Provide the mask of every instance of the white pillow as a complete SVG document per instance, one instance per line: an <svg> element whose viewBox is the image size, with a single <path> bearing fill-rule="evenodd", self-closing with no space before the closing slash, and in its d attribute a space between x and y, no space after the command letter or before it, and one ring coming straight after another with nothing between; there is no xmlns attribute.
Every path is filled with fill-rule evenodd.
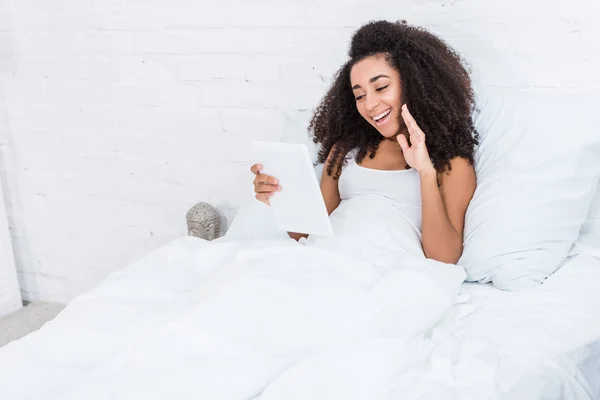
<svg viewBox="0 0 600 400"><path fill-rule="evenodd" d="M468 281L491 282L500 289L513 290L534 286L541 283L557 269L568 255L587 216L600 171L600 152L593 146L599 136L595 127L600 126L582 117L575 121L567 117L580 114L577 110L583 99L573 99L561 93L561 98L543 94L512 91L492 91L481 92L478 101L482 111L474 118L481 137L481 144L476 151L475 166L477 173L478 187L466 213L464 251L458 263L466 269Z"/></svg>

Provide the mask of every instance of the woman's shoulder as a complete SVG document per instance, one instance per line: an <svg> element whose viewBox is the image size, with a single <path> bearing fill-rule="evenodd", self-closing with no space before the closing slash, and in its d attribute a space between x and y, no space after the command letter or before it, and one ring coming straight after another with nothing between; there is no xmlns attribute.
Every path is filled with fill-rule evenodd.
<svg viewBox="0 0 600 400"><path fill-rule="evenodd" d="M473 163L465 157L458 156L450 159L450 166L443 171L438 173L438 185L441 185L445 183L458 183L469 186L472 184L476 185L476 172Z"/></svg>
<svg viewBox="0 0 600 400"><path fill-rule="evenodd" d="M470 160L465 157L457 156L449 160L449 167L443 171L438 174L441 176L456 174L460 175L466 173L471 174L469 173L474 173L475 169L473 164Z"/></svg>

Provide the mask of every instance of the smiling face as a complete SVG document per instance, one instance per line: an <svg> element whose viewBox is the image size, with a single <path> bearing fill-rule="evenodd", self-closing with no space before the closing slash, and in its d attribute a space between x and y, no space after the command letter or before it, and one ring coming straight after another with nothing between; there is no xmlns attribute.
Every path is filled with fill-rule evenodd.
<svg viewBox="0 0 600 400"><path fill-rule="evenodd" d="M394 138L405 126L401 118L402 94L400 76L397 70L391 66L385 57L381 55L368 57L354 64L350 72L350 80L358 111L362 117L378 130L381 135L387 138Z"/></svg>

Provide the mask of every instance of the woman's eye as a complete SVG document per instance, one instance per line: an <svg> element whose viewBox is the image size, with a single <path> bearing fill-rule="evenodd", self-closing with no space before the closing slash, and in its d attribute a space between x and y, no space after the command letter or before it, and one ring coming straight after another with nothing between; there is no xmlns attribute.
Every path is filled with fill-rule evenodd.
<svg viewBox="0 0 600 400"><path fill-rule="evenodd" d="M376 91L382 91L388 87L390 85L387 85L376 89Z"/></svg>
<svg viewBox="0 0 600 400"><path fill-rule="evenodd" d="M364 95L359 95L361 96L356 96L355 99L357 101L362 100L360 99L364 98Z"/></svg>

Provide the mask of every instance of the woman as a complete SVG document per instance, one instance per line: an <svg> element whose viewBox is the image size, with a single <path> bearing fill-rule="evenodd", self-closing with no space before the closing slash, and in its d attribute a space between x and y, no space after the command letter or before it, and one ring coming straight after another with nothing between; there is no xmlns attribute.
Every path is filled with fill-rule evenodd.
<svg viewBox="0 0 600 400"><path fill-rule="evenodd" d="M318 107L309 126L314 133L314 142L320 145L318 162L325 163L321 180L321 190L330 216L343 200L366 194L376 194L401 204L413 202L421 211L412 221L420 231L422 251L427 258L453 264L459 260L463 247L463 229L465 212L476 188L476 179L472 158L479 139L472 120L474 97L469 76L458 55L440 39L421 28L410 26L404 21L397 23L379 21L366 24L353 35L349 52L349 59L338 72L332 86ZM250 170L255 174L254 185L257 199L267 204L271 196L281 189L276 178L260 173L261 164L254 164ZM290 232L289 236L297 240L308 235Z"/></svg>

